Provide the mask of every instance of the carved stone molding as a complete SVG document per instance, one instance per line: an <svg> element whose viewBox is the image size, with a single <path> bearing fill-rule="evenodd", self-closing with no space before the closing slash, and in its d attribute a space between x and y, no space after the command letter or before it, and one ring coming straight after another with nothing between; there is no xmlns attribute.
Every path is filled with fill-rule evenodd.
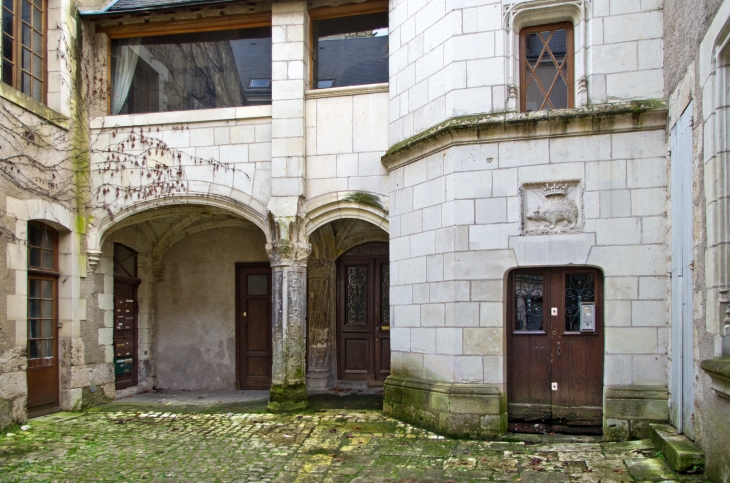
<svg viewBox="0 0 730 483"><path fill-rule="evenodd" d="M103 252L96 250L88 250L87 253L88 272L94 272L99 264L100 261L103 255Z"/></svg>
<svg viewBox="0 0 730 483"><path fill-rule="evenodd" d="M164 281L165 271L165 266L162 264L155 264L153 267L153 271L154 279L156 283L159 283Z"/></svg>
<svg viewBox="0 0 730 483"><path fill-rule="evenodd" d="M537 235L578 233L582 232L584 227L583 200L583 185L580 179L526 183L521 186L519 191L521 212L521 235Z"/></svg>

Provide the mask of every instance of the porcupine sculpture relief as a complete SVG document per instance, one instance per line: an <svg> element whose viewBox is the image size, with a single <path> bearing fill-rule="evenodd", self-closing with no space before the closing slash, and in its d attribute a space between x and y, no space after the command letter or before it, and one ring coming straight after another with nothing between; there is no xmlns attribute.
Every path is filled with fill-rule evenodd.
<svg viewBox="0 0 730 483"><path fill-rule="evenodd" d="M566 197L567 193L568 185L546 184L543 190L546 200L543 204L539 206L533 211L526 215L526 219L537 222L545 222L551 230L555 229L558 223L566 220L567 224L566 229L573 229L578 221L578 208L573 200Z"/></svg>

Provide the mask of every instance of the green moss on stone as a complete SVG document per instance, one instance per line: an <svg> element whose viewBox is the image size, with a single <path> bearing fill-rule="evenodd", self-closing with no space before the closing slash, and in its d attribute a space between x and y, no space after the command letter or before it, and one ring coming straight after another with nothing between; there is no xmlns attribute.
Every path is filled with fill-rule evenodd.
<svg viewBox="0 0 730 483"><path fill-rule="evenodd" d="M273 385L270 390L270 402L267 407L267 410L273 413L302 411L306 410L308 406L306 385L303 383L291 385Z"/></svg>
<svg viewBox="0 0 730 483"><path fill-rule="evenodd" d="M370 193L362 192L353 192L344 197L344 201L350 201L362 204L373 206L384 211L385 209L381 202L379 197Z"/></svg>
<svg viewBox="0 0 730 483"><path fill-rule="evenodd" d="M14 423L12 415L12 405L10 401L2 399L0 399L0 431L8 427Z"/></svg>
<svg viewBox="0 0 730 483"><path fill-rule="evenodd" d="M112 399L106 396L104 392L101 388L96 386L90 387L85 387L82 389L81 408L85 409L97 406L108 403L112 401ZM94 389L92 392L92 387Z"/></svg>

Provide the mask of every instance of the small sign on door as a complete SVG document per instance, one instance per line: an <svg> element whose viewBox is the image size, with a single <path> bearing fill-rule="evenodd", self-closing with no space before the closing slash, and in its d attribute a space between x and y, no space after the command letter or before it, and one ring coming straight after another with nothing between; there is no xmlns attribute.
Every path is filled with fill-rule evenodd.
<svg viewBox="0 0 730 483"><path fill-rule="evenodd" d="M595 303L591 302L585 302L581 303L580 318L580 332L595 332Z"/></svg>

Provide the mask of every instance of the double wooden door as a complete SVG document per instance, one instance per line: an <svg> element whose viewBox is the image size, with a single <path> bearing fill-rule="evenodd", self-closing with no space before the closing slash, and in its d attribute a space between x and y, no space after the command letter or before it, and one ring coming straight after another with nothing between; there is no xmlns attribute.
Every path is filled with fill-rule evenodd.
<svg viewBox="0 0 730 483"><path fill-rule="evenodd" d="M508 342L508 407L510 431L537 432L600 433L602 424L603 377L603 356L604 352L602 275L598 270L575 268L535 268L514 271L509 275Z"/></svg>
<svg viewBox="0 0 730 483"><path fill-rule="evenodd" d="M272 362L272 300L271 291L272 285L270 264L241 264L236 264L237 272L237 297L236 304L237 308L236 325L238 371L238 388L243 389L267 389L271 388Z"/></svg>
<svg viewBox="0 0 730 483"><path fill-rule="evenodd" d="M386 247L375 246L370 250L365 247L345 255L338 260L338 366L339 378L343 380L362 381L375 385L382 384L390 372L390 350L389 261Z"/></svg>

